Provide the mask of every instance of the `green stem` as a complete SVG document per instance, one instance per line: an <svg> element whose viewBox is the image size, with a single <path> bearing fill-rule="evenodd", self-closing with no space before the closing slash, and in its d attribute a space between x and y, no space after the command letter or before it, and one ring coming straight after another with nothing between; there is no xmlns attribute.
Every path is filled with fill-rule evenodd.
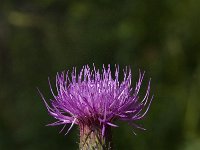
<svg viewBox="0 0 200 150"><path fill-rule="evenodd" d="M80 142L79 146L80 150L112 150L111 133L111 128L109 127L107 127L106 126L104 135L102 137L102 131L100 127L98 126L80 126Z"/></svg>

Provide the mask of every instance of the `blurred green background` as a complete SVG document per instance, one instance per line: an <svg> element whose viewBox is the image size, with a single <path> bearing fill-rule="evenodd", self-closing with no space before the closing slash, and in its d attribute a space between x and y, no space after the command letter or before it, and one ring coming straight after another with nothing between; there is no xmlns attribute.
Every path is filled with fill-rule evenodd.
<svg viewBox="0 0 200 150"><path fill-rule="evenodd" d="M104 64L120 64L121 68L127 65L131 66L135 81L138 76L138 69L146 70L146 79L152 77L152 93L156 94L153 103L145 120L137 122L149 130L146 131L134 130L138 135L133 134L133 129L125 123L118 123L121 127L113 129L115 148L119 150L125 149L129 150L200 150L200 144L200 58L200 0L194 0L108 0L84 1L62 0L19 0L15 1L9 0L1 0L0 9L0 150L44 150L67 149L72 150L78 149L78 130L76 127L65 137L64 133L58 134L61 127L46 127L45 125L54 121L48 114L44 105L40 97L37 92L36 87L39 87L47 99L52 98L48 85L48 75L53 80L57 72L77 66L79 69L82 65L95 63L99 68ZM144 81L144 87L148 84Z"/></svg>

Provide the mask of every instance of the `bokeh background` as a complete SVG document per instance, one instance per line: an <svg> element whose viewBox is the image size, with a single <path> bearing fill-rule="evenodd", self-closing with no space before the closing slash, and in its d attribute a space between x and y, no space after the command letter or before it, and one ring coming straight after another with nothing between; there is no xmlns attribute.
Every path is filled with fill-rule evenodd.
<svg viewBox="0 0 200 150"><path fill-rule="evenodd" d="M113 130L113 138L116 149L139 150L200 150L200 144L200 42L200 0L194 0L108 0L84 1L62 0L19 0L15 1L9 0L1 0L0 9L0 150L45 150L66 149L73 150L78 149L78 130L76 127L65 137L64 133L58 134L61 127L46 127L45 125L53 121L53 118L49 116L43 103L35 87L39 87L47 99L52 98L48 85L47 77L49 77L54 81L56 73L77 66L79 70L82 65L95 63L99 68L104 64L111 64L113 69L115 64L120 64L121 68L127 65L131 67L133 72L134 80L138 78L138 69L146 70L146 80L152 77L152 86L151 90L155 95L153 103L147 116L144 121L137 122L149 130L144 132L130 127L125 123L118 123L120 127ZM133 130L139 135L133 135ZM145 80L144 87L148 84Z"/></svg>

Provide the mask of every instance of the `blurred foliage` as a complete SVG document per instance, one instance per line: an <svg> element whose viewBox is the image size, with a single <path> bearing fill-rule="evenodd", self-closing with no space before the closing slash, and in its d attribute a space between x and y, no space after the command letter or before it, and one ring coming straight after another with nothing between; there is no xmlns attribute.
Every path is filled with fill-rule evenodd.
<svg viewBox="0 0 200 150"><path fill-rule="evenodd" d="M152 77L152 92L155 96L152 106L145 120L137 123L141 124L149 130L144 132L136 130L124 123L120 123L120 128L113 129L114 135L114 141L116 149L127 149L150 150L154 149L163 150L195 150L200 149L200 103L199 99L200 79L200 21L199 17L200 13L200 1L196 0L133 0L135 1L127 0L122 1L114 0L79 1L65 0L19 0L15 1L9 0L2 0L0 7L0 149L5 150L20 149L18 150L67 149L78 149L78 131L75 127L66 137L64 133L58 134L60 127L45 127L46 124L54 121L48 114L40 97L37 93L36 87L39 87L47 98L52 98L48 85L47 78L49 75L53 80L57 71L61 71L66 69L70 69L74 66L80 67L85 64L91 64L94 62L99 67L103 64L120 64L121 68L126 65L130 65L133 70L135 80L138 76L138 69L146 70L146 77ZM133 130L139 134L136 137L132 132Z"/></svg>

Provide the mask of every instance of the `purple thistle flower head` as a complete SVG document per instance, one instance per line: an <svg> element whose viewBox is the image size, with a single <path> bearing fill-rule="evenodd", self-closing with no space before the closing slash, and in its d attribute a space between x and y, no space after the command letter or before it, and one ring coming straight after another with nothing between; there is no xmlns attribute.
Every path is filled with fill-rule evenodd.
<svg viewBox="0 0 200 150"><path fill-rule="evenodd" d="M113 124L113 120L120 120L128 122L137 128L141 128L133 122L135 121L143 119L149 108L153 97L149 100L150 86L150 79L144 98L140 99L138 95L140 90L144 75L144 73L139 72L139 78L136 84L135 89L132 88L131 83L131 70L126 68L124 71L124 75L122 83L119 80L119 66L116 66L115 69L114 78L112 77L111 72L110 65L106 68L103 66L102 72L94 66L92 70L87 64L86 64L77 75L75 67L70 76L67 70L67 72L58 73L56 77L56 84L57 92L55 95L49 82L50 88L53 95L53 99L51 99L51 105L48 104L40 92L48 111L50 115L54 117L57 121L51 124L49 124L50 126L61 125L71 124L66 134L68 133L75 123L81 127L84 126L92 127L90 126L99 126L101 131L101 135L105 134L106 127L117 127L117 125Z"/></svg>

